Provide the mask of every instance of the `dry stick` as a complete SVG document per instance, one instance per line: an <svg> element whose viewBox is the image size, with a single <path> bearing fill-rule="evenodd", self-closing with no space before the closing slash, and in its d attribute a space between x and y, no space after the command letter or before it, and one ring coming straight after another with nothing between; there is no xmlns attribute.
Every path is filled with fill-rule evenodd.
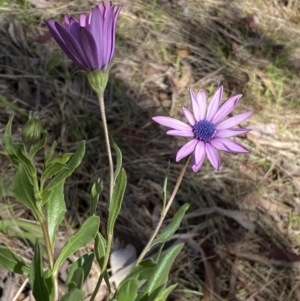
<svg viewBox="0 0 300 301"><path fill-rule="evenodd" d="M150 249L152 243L157 235L164 220L170 208L177 193L181 183L187 167L189 160L191 156L189 156L186 160L181 170L174 188L169 200L164 210L161 215L160 219L150 239L137 260L135 264L136 267L141 261L149 250L149 247Z"/></svg>

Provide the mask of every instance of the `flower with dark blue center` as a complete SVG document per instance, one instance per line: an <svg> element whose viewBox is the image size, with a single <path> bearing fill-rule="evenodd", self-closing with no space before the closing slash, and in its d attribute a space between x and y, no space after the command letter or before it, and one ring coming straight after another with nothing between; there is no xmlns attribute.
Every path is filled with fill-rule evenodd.
<svg viewBox="0 0 300 301"><path fill-rule="evenodd" d="M208 107L206 103L206 96L203 90L198 92L197 97L192 89L190 89L190 97L192 105L193 115L188 109L183 107L183 112L189 123L188 125L174 118L163 116L158 116L151 118L156 122L172 129L166 132L168 135L188 137L192 137L193 139L180 148L176 157L177 162L194 152L192 169L196 173L202 166L206 156L216 170L220 170L221 161L217 150L233 153L235 152L246 153L250 152L247 148L240 144L227 138L249 132L252 129L244 128L236 128L236 126L251 116L254 111L249 111L224 120L234 109L238 101L242 95L235 95L230 98L220 107L223 91L222 85L215 93L212 98Z"/></svg>

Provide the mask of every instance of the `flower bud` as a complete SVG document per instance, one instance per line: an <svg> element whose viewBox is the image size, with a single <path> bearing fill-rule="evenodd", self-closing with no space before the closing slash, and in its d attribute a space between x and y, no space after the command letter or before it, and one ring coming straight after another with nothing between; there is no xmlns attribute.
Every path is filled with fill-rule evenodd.
<svg viewBox="0 0 300 301"><path fill-rule="evenodd" d="M30 145L36 144L40 139L41 138L42 130L42 123L37 112L30 112L28 121L22 130L22 139L23 143Z"/></svg>

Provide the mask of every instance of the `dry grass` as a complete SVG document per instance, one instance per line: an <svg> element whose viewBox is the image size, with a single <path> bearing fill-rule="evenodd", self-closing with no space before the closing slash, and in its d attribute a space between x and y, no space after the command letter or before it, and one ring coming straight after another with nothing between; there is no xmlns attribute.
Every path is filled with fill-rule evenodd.
<svg viewBox="0 0 300 301"><path fill-rule="evenodd" d="M153 216L160 204L161 187L167 163L171 160L170 190L176 179L181 165L174 162L174 156L182 141L165 136L164 130L151 122L151 115L168 114L179 117L181 105L188 102L188 87L203 88L210 94L218 85L223 84L226 96L238 93L244 94L237 111L256 110L250 122L254 130L240 139L252 149L251 155L222 155L223 167L218 174L207 163L197 175L188 172L175 203L173 212L181 203L190 202L192 208L185 219L177 239L184 240L186 246L172 272L171 281L179 281L179 286L172 296L187 300L300 300L299 276L300 184L299 150L300 146L299 116L300 90L298 83L300 63L300 5L295 1L260 0L254 5L250 0L232 1L187 1L125 1L119 24L115 60L106 94L107 114L112 135L122 151L129 180L124 203L115 234L124 244L131 243L140 251L154 227ZM59 19L63 13L75 14L88 9L97 2L55 0L45 9L34 7L24 0L0 3L0 136L11 111L15 112L14 131L17 136L26 120L28 109L41 111L45 126L50 133L49 145L56 138L62 151L73 151L80 140L87 139L87 154L83 164L68 182L66 197L69 209L65 224L74 228L84 220L89 208L89 186L99 175L107 183L107 167L97 102L84 77L65 57L46 31L42 19L52 17ZM31 216L12 200L3 199L4 208L8 208L8 215L1 215L2 219L29 220ZM1 144L1 181L8 183L13 171ZM100 197L99 212L104 230L107 208L107 188ZM30 250L30 244L9 237L15 248Z"/></svg>

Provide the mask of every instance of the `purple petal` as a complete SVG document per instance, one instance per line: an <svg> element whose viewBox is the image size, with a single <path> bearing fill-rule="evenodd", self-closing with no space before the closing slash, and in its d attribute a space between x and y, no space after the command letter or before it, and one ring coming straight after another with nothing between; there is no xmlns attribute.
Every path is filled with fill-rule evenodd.
<svg viewBox="0 0 300 301"><path fill-rule="evenodd" d="M81 62L81 66L82 64L86 69L90 69L91 67L86 60L83 52L80 45L79 44L75 38L75 37L70 34L67 30L57 23L56 24L56 28L58 32L64 41L67 46L68 50L68 53L65 53L68 55L70 52L75 58L76 56L77 60ZM72 24L75 25L77 24Z"/></svg>
<svg viewBox="0 0 300 301"><path fill-rule="evenodd" d="M58 44L70 59L74 61L81 69L85 69L85 65L81 58L76 56L70 49L66 44L65 40L64 39L60 34L57 29L58 28L62 28L62 26L53 20L45 20L46 25L48 26L49 30L54 38Z"/></svg>
<svg viewBox="0 0 300 301"><path fill-rule="evenodd" d="M217 149L227 152L231 152L231 151L224 143L222 139L215 138L213 139L209 142L211 146L212 146Z"/></svg>
<svg viewBox="0 0 300 301"><path fill-rule="evenodd" d="M111 47L112 47L111 51L111 55L110 60L113 58L115 46L115 35L117 20L119 16L120 12L122 8L122 5L118 7L115 13L114 19L114 23L112 33L112 43Z"/></svg>
<svg viewBox="0 0 300 301"><path fill-rule="evenodd" d="M194 137L194 135L193 131L184 131L174 130L170 130L166 132L166 134L174 136L190 137Z"/></svg>
<svg viewBox="0 0 300 301"><path fill-rule="evenodd" d="M249 149L238 143L234 141L228 139L222 138L217 139L224 144L226 148L227 148L231 151L229 152L248 153L251 151Z"/></svg>
<svg viewBox="0 0 300 301"><path fill-rule="evenodd" d="M219 130L228 129L233 127L237 125L245 120L250 117L253 113L253 111L250 111L243 113L230 118L222 122L216 126L216 129Z"/></svg>
<svg viewBox="0 0 300 301"><path fill-rule="evenodd" d="M79 22L79 23L81 27L85 27L87 25L88 21L88 20L90 16L84 13L82 13L81 15L80 13Z"/></svg>
<svg viewBox="0 0 300 301"><path fill-rule="evenodd" d="M231 113L237 104L238 101L242 95L240 94L241 95L236 95L228 99L218 110L212 120L212 123L216 124L223 120L226 116Z"/></svg>
<svg viewBox="0 0 300 301"><path fill-rule="evenodd" d="M71 21L70 23L70 17L66 14L64 17L64 26L68 31L70 27L70 25Z"/></svg>
<svg viewBox="0 0 300 301"><path fill-rule="evenodd" d="M220 163L220 158L218 153L216 149L211 145L208 143L206 143L206 154L213 167L218 171L219 171L221 162Z"/></svg>
<svg viewBox="0 0 300 301"><path fill-rule="evenodd" d="M220 103L222 96L223 90L223 86L220 86L213 96L208 107L206 118L208 121L212 121L212 120L217 112L219 108Z"/></svg>
<svg viewBox="0 0 300 301"><path fill-rule="evenodd" d="M103 39L103 18L101 14L101 12L98 6L97 6L92 10L91 14L90 27L90 31L95 41L97 48L97 53L99 68L100 69L104 64L102 57L102 47L104 42Z"/></svg>
<svg viewBox="0 0 300 301"><path fill-rule="evenodd" d="M196 164L195 162L195 158L192 166L193 173L194 171L195 173L199 171L202 166L205 159L205 157L204 155L202 162L201 160L199 164Z"/></svg>
<svg viewBox="0 0 300 301"><path fill-rule="evenodd" d="M206 147L205 149L205 143L202 141L198 141L198 142L195 148L194 159L195 157L195 165L199 166L198 165L202 162L203 164L203 160L204 162L206 152L205 151Z"/></svg>
<svg viewBox="0 0 300 301"><path fill-rule="evenodd" d="M183 107L182 108L183 112L188 121L191 125L192 127L195 123L195 120L193 115L192 114L187 108Z"/></svg>
<svg viewBox="0 0 300 301"><path fill-rule="evenodd" d="M162 116L156 116L151 118L156 122L160 124L171 128L176 130L183 131L190 131L192 130L191 126L188 125L176 119L170 117Z"/></svg>
<svg viewBox="0 0 300 301"><path fill-rule="evenodd" d="M200 113L200 117L198 121L205 119L206 113L206 106L207 106L206 102L207 98L205 92L202 90L200 90L197 95L197 101L199 108Z"/></svg>
<svg viewBox="0 0 300 301"><path fill-rule="evenodd" d="M94 39L92 35L86 28L82 27L79 29L80 43L86 59L93 70L96 69L100 69L102 66L99 67L99 65L97 53L97 47Z"/></svg>
<svg viewBox="0 0 300 301"><path fill-rule="evenodd" d="M215 136L215 138L224 138L231 137L247 133L252 130L250 129L246 128L244 129L230 129L218 130Z"/></svg>
<svg viewBox="0 0 300 301"><path fill-rule="evenodd" d="M183 158L189 155L194 151L196 146L198 142L198 140L197 139L193 139L187 143L182 147L181 147L177 153L176 158L177 163L179 161Z"/></svg>
<svg viewBox="0 0 300 301"><path fill-rule="evenodd" d="M196 121L200 121L201 119L201 111L195 95L193 90L192 89L191 87L190 90L190 97L192 105L193 113L196 120Z"/></svg>
<svg viewBox="0 0 300 301"><path fill-rule="evenodd" d="M103 29L102 33L103 35L102 39L103 43L102 48L102 53L103 65L107 65L109 63L111 55L112 46L112 42L113 38L112 33L114 25L114 9L112 6L108 6L105 10L104 20L103 25Z"/></svg>

